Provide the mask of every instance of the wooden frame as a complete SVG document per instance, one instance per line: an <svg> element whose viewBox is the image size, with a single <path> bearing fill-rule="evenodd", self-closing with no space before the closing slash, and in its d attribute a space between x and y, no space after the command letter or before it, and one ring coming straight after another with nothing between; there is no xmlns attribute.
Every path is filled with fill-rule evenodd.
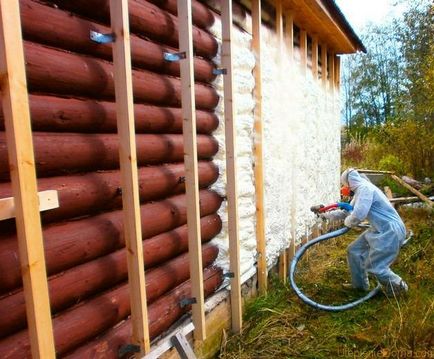
<svg viewBox="0 0 434 359"><path fill-rule="evenodd" d="M60 207L59 206L58 193L56 190L49 190L43 191L38 193L38 203L40 212ZM10 197L6 198L0 198L0 221L16 217L15 204L14 197Z"/></svg>
<svg viewBox="0 0 434 359"><path fill-rule="evenodd" d="M192 286L192 296L197 303L192 304L192 315L193 323L195 327L194 334L195 339L201 341L205 340L206 336L204 305L203 280L200 221L199 192L197 161L196 122L194 67L194 59L192 35L192 15L191 0L178 0L177 5L179 24L179 49L181 53L185 51L185 58L180 61L182 95L182 105L183 127L184 147L185 181L187 201L187 215L188 235L190 266L190 275Z"/></svg>
<svg viewBox="0 0 434 359"><path fill-rule="evenodd" d="M312 72L314 80L317 81L318 79L318 35L317 37L316 35L312 37Z"/></svg>
<svg viewBox="0 0 434 359"><path fill-rule="evenodd" d="M327 65L328 61L328 52L327 45L323 43L321 46L321 56L322 70L322 74L321 78L324 89L327 89L328 77Z"/></svg>
<svg viewBox="0 0 434 359"><path fill-rule="evenodd" d="M282 0L275 0L276 16L276 32L278 41L279 51L279 60L278 58L279 73L282 73L283 67L282 69L283 64L284 52L284 44L283 21L283 17ZM283 283L286 283L287 275L287 261L286 248L279 254L279 277Z"/></svg>
<svg viewBox="0 0 434 359"><path fill-rule="evenodd" d="M230 271L234 274L231 283L231 310L232 330L237 333L241 331L242 327L242 309L241 286L240 263L240 249L238 219L237 190L236 145L235 106L233 92L233 56L232 45L233 31L232 0L222 0L222 10L221 14L222 24L222 51L221 56L222 68L226 69L226 73L223 78L224 88L225 141L226 145L226 165L227 187L228 217L229 246L230 266Z"/></svg>
<svg viewBox="0 0 434 359"><path fill-rule="evenodd" d="M113 56L116 104L117 125L119 138L119 151L123 209L123 218L125 238L125 243L127 250L128 278L129 282L132 325L132 343L141 347L137 357L141 356L149 352L150 346L148 327L145 278L143 252L138 181L137 156L135 137L134 107L132 81L131 60L129 25L128 0L110 0L111 25L115 38L113 46Z"/></svg>
<svg viewBox="0 0 434 359"><path fill-rule="evenodd" d="M21 26L19 5L19 1L0 0L0 9L1 55L0 62L2 77L2 100L9 160L11 167L10 174L14 199L18 244L21 265L28 326L31 347L32 357L44 359L55 358L55 351L44 252L41 221L40 219L33 145L31 127Z"/></svg>
<svg viewBox="0 0 434 359"><path fill-rule="evenodd" d="M262 142L263 138L262 134L263 130L262 119L262 86L261 63L261 0L252 0L252 7L251 11L252 19L252 49L255 56L256 64L254 69L255 85L254 93L255 101L255 112L254 110L255 121L254 125L255 135L254 149L255 161L254 171L255 177L256 207L256 228L257 248L258 282L259 293L264 294L267 290L267 272L266 253L265 230L264 197L263 162Z"/></svg>
<svg viewBox="0 0 434 359"><path fill-rule="evenodd" d="M301 63L300 61L302 73L305 75L307 74L307 61L308 57L307 50L307 32L304 30L300 30L300 53Z"/></svg>

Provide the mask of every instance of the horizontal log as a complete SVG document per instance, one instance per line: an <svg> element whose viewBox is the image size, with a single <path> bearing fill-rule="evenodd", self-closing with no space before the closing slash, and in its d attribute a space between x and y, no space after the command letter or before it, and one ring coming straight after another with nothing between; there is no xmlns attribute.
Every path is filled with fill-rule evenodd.
<svg viewBox="0 0 434 359"><path fill-rule="evenodd" d="M94 298L56 316L53 320L53 329L55 341L56 352L58 356L76 348L81 344L113 326L130 315L129 283L125 283L115 289L101 294ZM189 265L188 254L184 254L165 264L148 272L146 290L148 303L151 303L171 289L189 279ZM27 330L23 330L0 341L0 358L25 358L30 356L30 344ZM203 267L211 265L218 253L217 247L210 245L205 245L202 249Z"/></svg>
<svg viewBox="0 0 434 359"><path fill-rule="evenodd" d="M66 133L61 134L36 132L33 137L36 167L38 177L42 177L64 173L115 169L119 168L119 160L118 135L112 134L88 134ZM184 152L182 135L159 135L144 134L136 136L137 154L137 162L139 166L183 161ZM206 135L197 135L198 158L203 159L211 158L218 150L218 143L213 137ZM9 163L8 159L6 137L4 132L0 132L0 179L9 179Z"/></svg>
<svg viewBox="0 0 434 359"><path fill-rule="evenodd" d="M178 19L166 11L144 0L138 1L133 1L129 0L129 20L131 32L140 36L144 36L156 41L176 47L178 47ZM47 0L55 4L60 8L83 15L88 18L97 20L106 24L110 24L110 17L109 0ZM218 45L216 39L209 33L193 25L193 45L196 52L199 56L211 59L217 54Z"/></svg>
<svg viewBox="0 0 434 359"><path fill-rule="evenodd" d="M185 313L191 309L188 306L181 308L178 301L191 296L191 282L187 281L153 303L148 308L148 319L150 335L152 339L163 333ZM131 321L129 317L128 319L108 331L100 337L84 345L73 352L66 355L65 358L70 359L119 359L118 351L121 346L130 343L131 333ZM206 298L216 291L222 282L222 273L221 269L213 268L207 268L204 272L204 293Z"/></svg>
<svg viewBox="0 0 434 359"><path fill-rule="evenodd" d="M42 213L41 216L44 223L52 222L96 213L122 207L122 201L120 175L120 171L110 171L106 172L93 172L82 175L76 175L42 178L38 180L38 191L54 190L58 191L59 207ZM185 188L184 180L185 176L184 163L149 167L142 167L138 168L139 190L140 200L143 202L160 199L183 192ZM199 183L201 188L206 188L218 179L218 167L212 162L199 161L198 166ZM0 183L0 198L13 197L11 183Z"/></svg>
<svg viewBox="0 0 434 359"><path fill-rule="evenodd" d="M192 10L192 20L194 24L204 29L210 28L215 22L215 18L212 11L205 5L196 0L191 0ZM176 16L177 16L177 0L149 0L149 2L167 11ZM140 3L144 0L133 0Z"/></svg>
<svg viewBox="0 0 434 359"><path fill-rule="evenodd" d="M64 132L107 133L117 133L117 128L115 103L111 102L100 101L37 95L29 95L32 126L33 131ZM141 104L134 104L135 133L182 133L182 113L180 108L159 107ZM210 134L218 127L218 117L212 112L196 110L197 133ZM0 101L0 130L4 130L4 119Z"/></svg>
<svg viewBox="0 0 434 359"><path fill-rule="evenodd" d="M21 19L24 39L67 50L99 57L111 61L112 59L112 44L101 45L91 41L89 37L90 31L94 31L105 34L111 33L111 29L103 25L83 19L67 12L40 4L30 0L20 0ZM132 63L135 67L144 68L153 71L165 73L179 77L180 71L178 62L172 62L164 61L164 52L177 52L176 49L154 43L132 34L130 38ZM210 61L196 57L194 61L194 72L196 81L209 82L214 80L213 70L214 66Z"/></svg>
<svg viewBox="0 0 434 359"><path fill-rule="evenodd" d="M48 283L51 308L51 313L55 314L60 311L87 298L91 295L105 290L116 285L121 282L127 280L128 274L126 256L126 250L124 249L72 268L56 276L50 277ZM149 268L185 252L188 248L188 241L187 226L185 225L173 230L143 241L145 267L148 273ZM0 300L0 338L14 333L26 327L26 313L24 292L21 290ZM215 214L201 218L201 237L203 243L209 241L220 232L222 224L219 216Z"/></svg>
<svg viewBox="0 0 434 359"><path fill-rule="evenodd" d="M25 41L24 45L28 86L30 92L52 93L99 99L114 99L114 84L113 75L114 69L112 63L99 59L67 52ZM161 75L145 70L132 70L133 90L135 102L153 103L158 105L179 107L181 103L181 84L179 78ZM210 86L202 84L195 84L195 91L196 104L198 109L213 110L218 102L218 96L215 90Z"/></svg>
<svg viewBox="0 0 434 359"><path fill-rule="evenodd" d="M89 218L46 226L43 230L45 257L48 275L52 275L120 249L124 246L122 218L122 211L114 211ZM186 195L178 195L162 201L141 205L141 215L142 235L144 239L169 231L186 223ZM0 235L0 290L0 294L21 286L21 277L19 257L16 235ZM207 190L201 190L200 194L201 216L209 215L216 212L220 206L222 199L214 192Z"/></svg>

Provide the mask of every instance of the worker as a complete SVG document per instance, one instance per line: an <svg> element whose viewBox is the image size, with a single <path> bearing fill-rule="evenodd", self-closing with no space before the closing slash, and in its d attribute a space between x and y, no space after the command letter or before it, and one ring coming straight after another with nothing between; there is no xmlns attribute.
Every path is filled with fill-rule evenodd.
<svg viewBox="0 0 434 359"><path fill-rule="evenodd" d="M401 278L389 268L397 257L401 246L405 240L406 232L404 223L383 192L367 179L362 177L356 170L349 168L342 173L341 178L342 185L347 188L344 192L349 193L348 189L355 194L351 203L354 208L352 212L338 211L329 215L325 214L324 217L330 219L344 219L344 225L350 228L358 226L366 218L370 224L370 228L364 232L353 242L348 247L347 252L348 262L351 273L353 287L358 289L369 290L368 273L374 274L387 296L399 296L408 291L408 286Z"/></svg>

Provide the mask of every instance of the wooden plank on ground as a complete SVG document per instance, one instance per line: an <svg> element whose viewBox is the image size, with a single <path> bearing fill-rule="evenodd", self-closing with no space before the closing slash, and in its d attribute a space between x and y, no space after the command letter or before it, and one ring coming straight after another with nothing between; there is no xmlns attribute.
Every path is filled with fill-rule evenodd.
<svg viewBox="0 0 434 359"><path fill-rule="evenodd" d="M424 195L413 187L405 182L400 178L397 176L393 174L390 176L398 183L413 193L424 202L428 204L431 207L433 207L433 201L431 201L428 197Z"/></svg>
<svg viewBox="0 0 434 359"><path fill-rule="evenodd" d="M228 204L228 221L229 243L230 270L233 274L231 281L231 312L232 330L238 334L242 328L242 309L241 286L240 261L240 250L238 217L238 204L236 156L236 135L233 72L233 48L232 44L233 34L233 27L232 4L232 0L222 0L222 10L221 14L222 24L222 52L221 56L222 68L227 70L223 78L224 88L225 139L226 151L227 200Z"/></svg>
<svg viewBox="0 0 434 359"><path fill-rule="evenodd" d="M137 357L142 356L148 352L150 348L147 313L146 290L143 254L138 181L137 156L135 136L134 108L132 82L131 58L129 26L128 0L110 0L111 25L115 40L113 46L113 54L115 89L117 124L119 140L119 151L123 209L123 217L125 240L127 251L128 277L129 282L132 326L132 344L140 346L140 353L137 353Z"/></svg>
<svg viewBox="0 0 434 359"><path fill-rule="evenodd" d="M393 207L395 207L395 205L392 200L393 200L393 194L389 186L385 186L384 188L384 192L386 196L392 204Z"/></svg>
<svg viewBox="0 0 434 359"><path fill-rule="evenodd" d="M38 197L39 209L40 212L45 211L59 207L58 192L55 190L49 190L43 191L38 193ZM0 198L0 221L16 217L15 202L13 197L6 198Z"/></svg>
<svg viewBox="0 0 434 359"><path fill-rule="evenodd" d="M192 287L192 297L197 301L192 306L192 317L195 328L194 333L194 338L199 341L205 340L206 336L204 305L203 280L201 246L199 191L197 160L196 123L196 116L194 70L194 58L192 34L192 19L191 0L178 0L177 4L179 24L179 51L185 54L185 58L180 61L182 94L183 133L184 141L184 159L186 175L187 217L189 246L190 272Z"/></svg>
<svg viewBox="0 0 434 359"><path fill-rule="evenodd" d="M1 51L0 64L0 69L2 76L2 102L10 168L10 172L14 202L19 251L22 274L28 326L31 346L32 357L44 359L55 358L55 351L44 252L41 222L40 218L33 145L30 118L23 46L20 17L19 2L10 0L0 0L0 47Z"/></svg>
<svg viewBox="0 0 434 359"><path fill-rule="evenodd" d="M255 119L254 128L255 132L254 147L255 162L254 166L255 182L256 204L256 228L258 275L258 288L260 293L263 294L267 291L267 272L265 230L264 197L263 164L263 159L262 142L263 138L262 134L263 130L262 119L262 86L261 63L261 0L252 0L252 48L256 61L254 70L255 84L254 94L255 100L255 106L254 115Z"/></svg>

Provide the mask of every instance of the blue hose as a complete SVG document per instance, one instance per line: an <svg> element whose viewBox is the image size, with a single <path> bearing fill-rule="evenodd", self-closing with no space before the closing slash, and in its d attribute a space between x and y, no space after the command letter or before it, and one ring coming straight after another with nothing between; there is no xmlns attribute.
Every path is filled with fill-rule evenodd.
<svg viewBox="0 0 434 359"><path fill-rule="evenodd" d="M381 292L381 285L379 284L371 291L363 297L357 300L341 305L334 305L336 306L320 304L314 301L303 293L296 284L294 278L298 262L305 253L307 249L320 242L343 235L351 229L347 227L344 227L340 229L320 236L306 243L301 247L297 251L291 262L289 274L291 287L299 298L305 303L317 309L334 312L346 310L350 309L372 298L376 295Z"/></svg>

